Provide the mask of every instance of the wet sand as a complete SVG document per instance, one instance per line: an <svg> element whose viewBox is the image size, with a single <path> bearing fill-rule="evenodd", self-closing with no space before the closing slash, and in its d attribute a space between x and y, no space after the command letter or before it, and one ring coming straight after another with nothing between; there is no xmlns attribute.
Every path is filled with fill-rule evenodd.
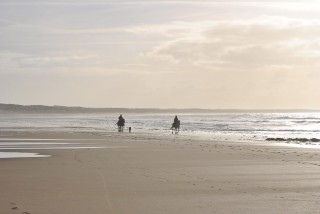
<svg viewBox="0 0 320 214"><path fill-rule="evenodd" d="M103 148L79 148L63 149L45 148L5 150L0 149L0 152L32 152L51 157L0 159L0 207L1 213L48 214L56 213L65 214L75 213L80 214L139 214L148 213L156 214L233 213L320 213L320 150L278 146L270 146L266 143L253 144L249 143L211 141L177 135L170 135L161 137L144 134L110 133L70 133L42 132L25 133L21 132L5 133L1 132L1 138L42 139L61 139L56 142L65 143L74 147L87 147L94 146ZM9 142L22 142L16 139ZM9 140L0 140L1 143ZM49 142L45 140L38 142Z"/></svg>

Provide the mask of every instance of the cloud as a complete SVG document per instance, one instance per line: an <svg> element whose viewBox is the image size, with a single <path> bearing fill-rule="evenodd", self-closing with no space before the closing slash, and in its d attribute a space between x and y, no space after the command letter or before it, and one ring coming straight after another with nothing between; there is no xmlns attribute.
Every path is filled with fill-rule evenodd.
<svg viewBox="0 0 320 214"><path fill-rule="evenodd" d="M68 56L39 56L27 57L19 59L19 63L23 66L39 67L48 66L56 66L77 65L77 66L81 65L86 64L89 59L91 59L91 60L95 58L95 56L83 56L75 55L72 55Z"/></svg>
<svg viewBox="0 0 320 214"><path fill-rule="evenodd" d="M74 72L78 72L81 70L88 70L89 67L91 71L99 67L103 67L105 64L105 62L109 57L83 54L60 53L45 55L41 55L21 54L14 52L0 52L0 62L1 66L0 73L4 73L29 72L27 73L40 71L48 73L52 72L55 73L60 72L64 73L66 72L70 73Z"/></svg>
<svg viewBox="0 0 320 214"><path fill-rule="evenodd" d="M156 33L163 32L163 36L171 38L166 42L154 47L152 51L144 54L145 57L152 60L165 61L174 65L191 66L206 69L254 69L275 68L279 67L286 68L290 68L294 66L305 66L311 63L319 67L320 54L319 50L320 40L318 36L320 32L320 20L293 19L285 17L265 16L259 17L245 20L223 21L209 21L194 23L187 23L183 22L165 26L160 26L152 28L148 26L143 30L134 32L141 32ZM174 29L178 29L176 33L172 33Z"/></svg>

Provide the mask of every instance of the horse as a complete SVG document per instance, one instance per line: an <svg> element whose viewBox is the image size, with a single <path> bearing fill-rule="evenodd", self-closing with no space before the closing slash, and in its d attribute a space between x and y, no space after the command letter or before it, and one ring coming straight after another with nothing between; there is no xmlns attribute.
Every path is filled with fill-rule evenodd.
<svg viewBox="0 0 320 214"><path fill-rule="evenodd" d="M118 132L123 132L123 131L125 124L125 120L122 118L123 119L119 119L119 120L116 124L118 127Z"/></svg>
<svg viewBox="0 0 320 214"><path fill-rule="evenodd" d="M180 120L175 121L177 122L172 123L172 127L170 129L172 130L172 134L173 134L173 130L175 130L175 134L178 134L179 133L180 125Z"/></svg>

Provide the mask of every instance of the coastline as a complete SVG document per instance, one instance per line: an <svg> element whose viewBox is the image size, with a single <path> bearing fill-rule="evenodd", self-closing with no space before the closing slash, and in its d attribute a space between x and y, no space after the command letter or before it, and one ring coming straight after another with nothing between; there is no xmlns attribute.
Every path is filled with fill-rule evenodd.
<svg viewBox="0 0 320 214"><path fill-rule="evenodd" d="M140 133L118 133L114 132L84 133L39 132L15 132L1 133L1 138L16 138L12 142L22 142L16 139L49 139L75 146L99 146L99 148L55 149L38 149L18 150L22 152L32 152L51 157L31 158L1 159L0 178L0 209L6 213L81 213L133 213L263 213L315 213L320 210L318 189L320 185L320 149L305 149L283 146L271 146L266 143L256 144L248 142L216 141L187 136L175 135L159 136Z"/></svg>

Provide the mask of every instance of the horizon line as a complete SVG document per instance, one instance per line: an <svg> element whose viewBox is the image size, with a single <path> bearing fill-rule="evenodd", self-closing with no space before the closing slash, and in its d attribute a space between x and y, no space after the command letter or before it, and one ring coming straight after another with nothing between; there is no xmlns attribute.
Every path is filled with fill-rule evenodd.
<svg viewBox="0 0 320 214"><path fill-rule="evenodd" d="M25 107L39 106L44 107L57 107L72 108L93 109L101 109L99 110L106 109L122 109L141 110L145 109L152 110L189 110L220 111L226 110L229 111L235 110L246 111L251 111L249 110L256 111L320 111L320 109L304 108L211 108L191 107L184 108L182 107L169 107L165 108L149 107L94 107L78 106L74 106L54 105L34 104L26 104L28 105L22 104L4 103L0 103L0 105L11 105Z"/></svg>

